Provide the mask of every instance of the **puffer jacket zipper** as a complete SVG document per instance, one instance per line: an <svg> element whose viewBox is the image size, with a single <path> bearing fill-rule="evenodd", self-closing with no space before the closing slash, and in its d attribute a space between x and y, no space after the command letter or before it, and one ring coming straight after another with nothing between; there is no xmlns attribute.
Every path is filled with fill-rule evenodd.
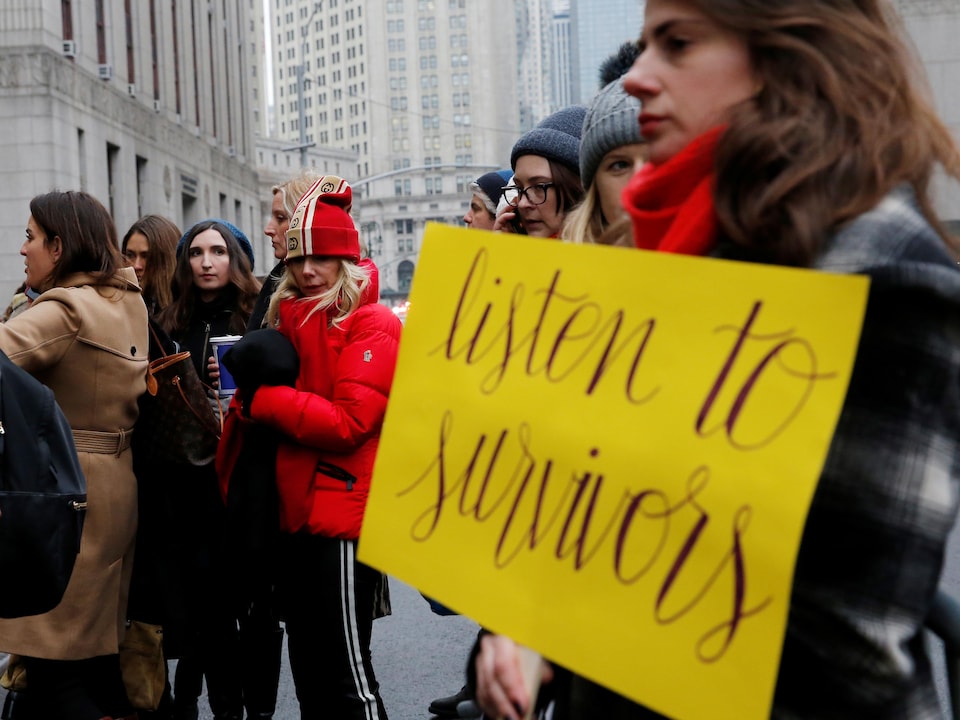
<svg viewBox="0 0 960 720"><path fill-rule="evenodd" d="M318 459L315 472L325 475L333 479L345 482L347 491L351 491L357 479L353 474L341 467Z"/></svg>

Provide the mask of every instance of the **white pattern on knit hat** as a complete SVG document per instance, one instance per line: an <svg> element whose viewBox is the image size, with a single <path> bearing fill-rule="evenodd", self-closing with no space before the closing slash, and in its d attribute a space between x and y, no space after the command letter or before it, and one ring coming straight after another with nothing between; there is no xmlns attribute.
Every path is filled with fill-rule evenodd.
<svg viewBox="0 0 960 720"><path fill-rule="evenodd" d="M298 202L286 233L288 253L287 260L310 255L329 257L343 257L358 263L360 258L359 235L349 212L352 205L352 190L348 182L339 176L326 175L321 177L312 185Z"/></svg>

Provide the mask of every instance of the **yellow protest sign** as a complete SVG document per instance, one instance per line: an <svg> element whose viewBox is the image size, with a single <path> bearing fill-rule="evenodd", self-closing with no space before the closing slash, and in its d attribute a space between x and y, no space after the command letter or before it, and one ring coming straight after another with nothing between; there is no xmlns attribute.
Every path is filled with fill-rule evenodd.
<svg viewBox="0 0 960 720"><path fill-rule="evenodd" d="M786 621L794 563L807 513L851 374L869 286L866 278L498 235L432 225L425 235L360 543L360 559L414 585L425 593L571 669L673 718L758 720L769 716Z"/></svg>

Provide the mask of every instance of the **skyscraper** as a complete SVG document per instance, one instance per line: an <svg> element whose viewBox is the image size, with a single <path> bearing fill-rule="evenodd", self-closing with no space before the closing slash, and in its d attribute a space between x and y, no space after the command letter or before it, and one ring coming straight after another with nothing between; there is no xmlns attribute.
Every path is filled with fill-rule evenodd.
<svg viewBox="0 0 960 720"><path fill-rule="evenodd" d="M362 237L381 270L382 295L388 300L404 296L410 284L425 223L431 219L458 225L469 198L469 182L487 170L508 165L510 149L519 132L517 74L515 27L502 19L514 17L514 0L269 0L269 19L273 57L274 108L277 137L292 142L304 141L356 152L356 166L343 174L353 184L357 198L355 211Z"/></svg>
<svg viewBox="0 0 960 720"><path fill-rule="evenodd" d="M571 20L574 50L574 102L588 103L598 89L598 73L601 63L619 48L623 42L637 39L641 33L644 8L644 0L571 0Z"/></svg>

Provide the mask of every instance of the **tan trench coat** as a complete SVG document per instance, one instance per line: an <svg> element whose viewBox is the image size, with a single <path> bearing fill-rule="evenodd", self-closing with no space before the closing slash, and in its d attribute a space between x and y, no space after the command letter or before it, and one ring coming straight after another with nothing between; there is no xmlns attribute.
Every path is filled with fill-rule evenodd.
<svg viewBox="0 0 960 720"><path fill-rule="evenodd" d="M122 439L121 431L130 431L138 415L137 398L144 392L148 357L147 312L132 269L124 269L107 285L93 286L91 276L78 274L68 277L63 284L42 294L27 311L0 326L0 348L15 362L50 387L74 430L112 433L118 444L128 446L124 451L83 451L91 442L78 437L78 454L87 482L88 506L79 556L62 602L50 612L26 618L0 620L0 651L47 659L75 660L116 653L124 624L137 519L137 492L128 441ZM16 588L3 587L1 592L16 592Z"/></svg>

